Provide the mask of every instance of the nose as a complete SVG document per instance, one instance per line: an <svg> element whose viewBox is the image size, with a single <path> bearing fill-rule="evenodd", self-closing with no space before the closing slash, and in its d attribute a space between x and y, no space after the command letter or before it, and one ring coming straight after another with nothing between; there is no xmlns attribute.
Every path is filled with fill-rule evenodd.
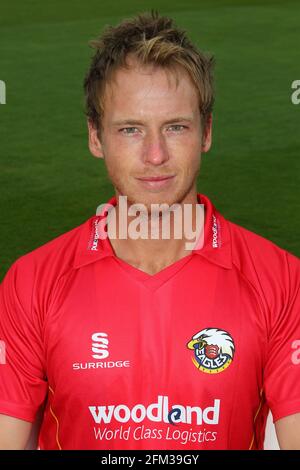
<svg viewBox="0 0 300 470"><path fill-rule="evenodd" d="M144 163L151 164L157 166L162 164L166 162L169 158L168 148L163 135L158 131L149 132L144 141L143 158Z"/></svg>

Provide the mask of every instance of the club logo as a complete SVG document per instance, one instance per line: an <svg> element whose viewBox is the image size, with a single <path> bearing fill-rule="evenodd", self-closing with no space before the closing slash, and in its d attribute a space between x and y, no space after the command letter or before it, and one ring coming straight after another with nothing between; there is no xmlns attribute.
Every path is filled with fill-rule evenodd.
<svg viewBox="0 0 300 470"><path fill-rule="evenodd" d="M194 335L187 345L187 348L194 351L194 355L192 360L196 367L203 372L210 374L213 374L221 372L228 368L231 363L232 362L235 350L235 346L232 338L227 331L216 328L206 328Z"/></svg>

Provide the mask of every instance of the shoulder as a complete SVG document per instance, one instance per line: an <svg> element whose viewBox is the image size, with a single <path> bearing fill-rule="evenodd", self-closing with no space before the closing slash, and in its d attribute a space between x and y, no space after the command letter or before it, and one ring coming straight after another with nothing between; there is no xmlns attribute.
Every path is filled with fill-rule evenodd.
<svg viewBox="0 0 300 470"><path fill-rule="evenodd" d="M7 288L11 287L21 295L23 294L27 297L32 290L38 291L44 294L51 291L54 285L64 274L73 269L75 257L81 242L88 234L94 217L92 217L76 227L64 233L26 254L18 258L10 267L2 283Z"/></svg>
<svg viewBox="0 0 300 470"><path fill-rule="evenodd" d="M234 267L247 282L249 283L259 296L267 312L272 316L284 310L287 305L294 301L295 296L299 296L300 278L300 259L289 252L281 248L274 243L267 239L234 223L227 221L230 230L232 251L232 263Z"/></svg>
<svg viewBox="0 0 300 470"><path fill-rule="evenodd" d="M255 265L257 270L262 272L266 270L269 271L281 269L283 264L290 263L299 269L300 261L296 256L267 239L245 228L227 220L228 225L230 230L232 246L232 255L233 263L240 269L247 268L248 265Z"/></svg>

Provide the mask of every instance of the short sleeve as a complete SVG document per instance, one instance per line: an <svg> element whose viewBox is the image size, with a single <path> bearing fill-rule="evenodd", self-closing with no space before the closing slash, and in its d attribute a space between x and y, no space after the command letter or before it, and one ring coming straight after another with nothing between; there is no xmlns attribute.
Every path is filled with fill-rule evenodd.
<svg viewBox="0 0 300 470"><path fill-rule="evenodd" d="M34 279L34 268L26 256L18 259L10 268L0 286L0 413L32 422L34 421L37 413L45 399L47 391L47 384L44 370L43 349L40 320L32 307Z"/></svg>
<svg viewBox="0 0 300 470"><path fill-rule="evenodd" d="M282 264L282 270L278 276L277 283L280 284L276 289L278 292L276 298L277 305L274 312L271 312L273 319L270 329L269 336L269 340L264 377L266 399L272 412L274 421L289 415L300 412L300 263L299 259L286 252L284 260Z"/></svg>

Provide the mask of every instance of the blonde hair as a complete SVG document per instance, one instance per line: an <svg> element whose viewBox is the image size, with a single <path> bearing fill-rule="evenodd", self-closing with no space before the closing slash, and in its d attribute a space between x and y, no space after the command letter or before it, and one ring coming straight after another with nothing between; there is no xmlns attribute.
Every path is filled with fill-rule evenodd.
<svg viewBox="0 0 300 470"><path fill-rule="evenodd" d="M112 78L112 74L120 67L127 67L126 58L130 55L135 57L141 65L152 65L161 67L171 70L176 73L176 68L182 67L189 75L198 92L199 100L199 107L203 130L205 128L213 108L214 98L212 70L214 63L213 56L205 54L197 49L187 37L186 32L175 27L172 19L160 15L156 12L140 14L131 19L124 20L115 27L108 26L97 39L90 42L91 46L96 49L84 81L84 86L86 105L86 115L96 129L101 128L101 119L103 115L103 99L106 83Z"/></svg>

